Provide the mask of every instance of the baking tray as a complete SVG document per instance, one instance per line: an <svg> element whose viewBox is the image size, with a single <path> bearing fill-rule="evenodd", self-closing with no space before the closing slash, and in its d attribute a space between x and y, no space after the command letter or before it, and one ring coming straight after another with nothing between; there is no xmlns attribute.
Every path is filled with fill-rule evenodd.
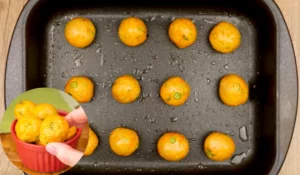
<svg viewBox="0 0 300 175"><path fill-rule="evenodd" d="M96 83L95 96L92 101L84 106L89 118L90 124L100 138L100 144L94 154L81 160L68 174L106 174L110 173L131 174L135 173L142 174L148 173L157 174L198 174L277 174L285 158L292 136L296 116L298 92L297 85L297 73L293 49L288 31L281 13L275 3L270 0L228 1L215 0L205 1L157 1L132 3L133 1L120 2L108 1L70 1L65 5L59 0L31 0L26 5L19 19L14 32L8 56L5 87L6 105L21 92L34 88L47 86L62 89L69 78L75 75L89 76ZM203 140L210 131L219 131L231 134L236 144L236 153L246 157L238 164L232 164L231 160L223 162L213 162L207 158L202 150ZM229 72L241 75L250 85L250 98L247 103L238 107L229 107L222 104L217 93L220 78ZM236 25L242 34L242 43L238 50L230 54L219 54L212 49L208 41L208 35L213 26L220 21L229 21ZM86 49L75 49L65 41L63 32L66 22L77 16L89 17L96 26L97 34L94 43ZM190 140L190 151L188 156L180 162L168 162L159 157L156 148L156 141L165 131L177 131L183 133ZM171 107L164 104L159 97L159 89L162 82L172 75L182 76L191 85L192 93L187 103L180 107ZM140 147L131 157L119 157L112 153L108 144L109 132L120 125L135 129L140 137ZM122 105L115 101L111 95L110 87L114 79L123 74L132 74L139 79L143 92L141 98L132 104ZM136 16L144 20L148 28L148 38L141 46L132 48L122 44L117 35L117 29L121 20L130 16ZM198 38L194 45L185 49L179 49L170 42L167 32L173 18L186 17L193 19L198 31ZM249 137L244 142L239 136L239 129L244 126Z"/></svg>

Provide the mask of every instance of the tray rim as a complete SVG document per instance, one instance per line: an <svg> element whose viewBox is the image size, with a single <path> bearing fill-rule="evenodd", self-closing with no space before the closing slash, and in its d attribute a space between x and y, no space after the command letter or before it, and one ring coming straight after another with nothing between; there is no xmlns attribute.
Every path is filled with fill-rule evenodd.
<svg viewBox="0 0 300 175"><path fill-rule="evenodd" d="M270 11L275 20L277 41L276 46L277 50L276 65L276 86L277 84L276 93L276 125L277 129L276 134L276 156L272 168L269 172L269 174L277 174L280 170L286 157L293 136L296 118L298 110L298 98L299 94L298 89L298 78L294 48L292 43L290 34L287 27L286 22L277 4L272 0L262 0L262 2ZM26 70L26 64L23 64L26 56L24 48L25 42L24 35L25 37L25 31L26 19L31 11L40 0L29 0L24 7L19 17L15 26L7 57L5 75L4 90L5 100L4 104L6 109L11 100L12 96L23 92L26 90L25 83L21 83L21 86L15 86L10 84L10 82L26 82ZM17 77L21 77L22 78L13 80L13 75L11 75L7 72L12 72L13 66L22 68ZM17 65L11 66L13 65L8 63L15 58L13 57L17 57L22 61ZM284 120L289 126L290 130L287 132L281 124ZM6 93L11 90L15 92L11 94ZM295 77L292 81L290 77ZM287 87L291 84L291 88ZM290 111L286 111L288 107ZM284 83L277 83L279 82L286 82ZM292 67L293 69L287 68ZM288 60L283 60L287 58ZM283 111L287 113L282 113Z"/></svg>

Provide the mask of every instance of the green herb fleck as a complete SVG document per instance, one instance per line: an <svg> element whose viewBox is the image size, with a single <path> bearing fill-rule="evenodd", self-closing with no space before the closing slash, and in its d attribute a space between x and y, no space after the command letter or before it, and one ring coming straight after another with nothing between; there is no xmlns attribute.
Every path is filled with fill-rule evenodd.
<svg viewBox="0 0 300 175"><path fill-rule="evenodd" d="M141 96L138 95L135 100L136 100Z"/></svg>
<svg viewBox="0 0 300 175"><path fill-rule="evenodd" d="M72 87L70 88L77 88L78 87L78 83L74 81L75 82L72 82L70 86Z"/></svg>
<svg viewBox="0 0 300 175"><path fill-rule="evenodd" d="M145 29L141 27L138 27L138 30L144 32L145 32Z"/></svg>
<svg viewBox="0 0 300 175"><path fill-rule="evenodd" d="M170 101L171 99L171 97L168 97L166 100L166 101Z"/></svg>
<svg viewBox="0 0 300 175"><path fill-rule="evenodd" d="M216 155L212 154L211 150L206 150L206 153L208 157L214 157Z"/></svg>
<svg viewBox="0 0 300 175"><path fill-rule="evenodd" d="M170 143L173 144L176 142L176 138L175 137L171 137L170 139Z"/></svg>
<svg viewBox="0 0 300 175"><path fill-rule="evenodd" d="M50 125L51 130L54 130L55 129L54 124L55 126L54 122L51 122Z"/></svg>
<svg viewBox="0 0 300 175"><path fill-rule="evenodd" d="M238 91L240 91L240 85L238 84L233 84L233 88L234 88Z"/></svg>
<svg viewBox="0 0 300 175"><path fill-rule="evenodd" d="M181 96L181 93L178 93L178 92L174 94L174 98L177 100L181 98L182 94Z"/></svg>
<svg viewBox="0 0 300 175"><path fill-rule="evenodd" d="M183 35L183 37L185 40L189 40L187 36L185 35Z"/></svg>

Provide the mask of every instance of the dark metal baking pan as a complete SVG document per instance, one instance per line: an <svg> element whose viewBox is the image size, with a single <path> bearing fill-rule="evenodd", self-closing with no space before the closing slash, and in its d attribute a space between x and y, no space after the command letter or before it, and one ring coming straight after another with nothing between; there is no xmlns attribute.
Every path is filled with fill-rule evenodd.
<svg viewBox="0 0 300 175"><path fill-rule="evenodd" d="M91 126L100 137L101 143L93 155L83 158L68 174L130 173L177 174L197 173L204 174L277 174L284 160L292 137L297 107L297 73L292 43L285 22L276 4L272 0L226 1L221 0L197 1L157 1L132 3L133 1L120 2L110 1L69 1L65 6L62 1L50 0L30 0L24 9L15 29L9 53L6 74L6 104L23 91L44 86L62 89L69 78L75 75L83 75L91 77L96 84L95 96L92 102L84 105L89 117ZM246 157L238 164L233 164L230 160L223 162L213 162L204 155L202 148L204 138L211 131L219 131L231 134L237 146L236 154L245 153ZM222 104L217 94L219 79L227 73L235 73L241 75L250 85L250 99L246 104L238 107L228 107ZM231 22L237 26L242 35L241 47L232 54L219 54L212 49L208 41L209 32L216 23L223 20ZM64 31L65 23L75 16L82 16L90 18L98 29L94 43L86 49L75 49L64 40ZM157 153L156 142L160 135L167 131L177 131L183 133L190 141L190 154L181 162L168 162L161 159ZM158 94L161 83L171 75L180 75L191 85L192 93L186 105L176 108L165 105L160 99ZM108 144L109 131L121 125L135 129L138 133L141 140L139 149L131 157L119 157L112 153ZM121 105L111 97L110 86L114 79L123 74L132 74L138 78L143 89L143 94L140 100L128 105ZM133 48L123 45L118 38L117 29L121 20L129 16L137 16L144 20L148 28L148 40L140 46ZM180 17L187 17L193 20L198 30L198 38L194 45L185 49L179 49L170 42L167 32L171 20ZM239 131L242 126L246 126L248 137L246 141L239 139Z"/></svg>

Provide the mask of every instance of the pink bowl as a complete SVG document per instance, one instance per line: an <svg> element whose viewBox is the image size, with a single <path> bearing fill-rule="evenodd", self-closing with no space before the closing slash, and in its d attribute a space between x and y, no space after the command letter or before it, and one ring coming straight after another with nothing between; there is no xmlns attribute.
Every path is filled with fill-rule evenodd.
<svg viewBox="0 0 300 175"><path fill-rule="evenodd" d="M11 134L14 141L16 145L17 152L21 161L26 167L38 172L47 173L57 172L67 168L68 166L63 163L58 159L57 158L46 151L45 146L37 145L24 142L18 139L17 135L16 137L15 126L18 120L14 120L14 121L11 126ZM77 132L75 136L71 139L64 143L75 149L76 149L82 130L83 129L77 129ZM59 115L64 116L68 115L66 114L68 113L59 111Z"/></svg>

